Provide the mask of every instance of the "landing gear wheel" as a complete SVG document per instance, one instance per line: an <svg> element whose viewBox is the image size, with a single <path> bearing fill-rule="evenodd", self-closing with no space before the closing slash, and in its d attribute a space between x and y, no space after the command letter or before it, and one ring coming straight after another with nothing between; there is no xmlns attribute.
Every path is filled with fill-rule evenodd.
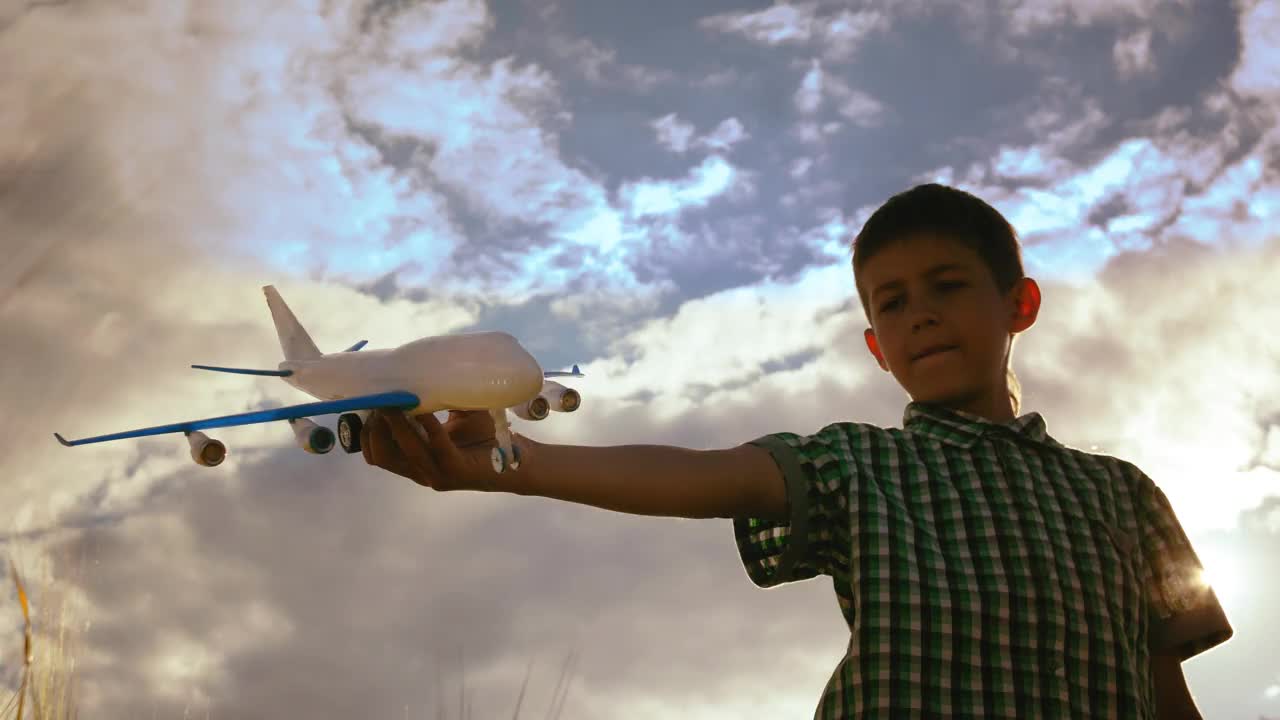
<svg viewBox="0 0 1280 720"><path fill-rule="evenodd" d="M361 435L363 423L358 414L352 413L345 413L339 416L337 424L337 431L339 442L343 449L350 454L361 452Z"/></svg>
<svg viewBox="0 0 1280 720"><path fill-rule="evenodd" d="M491 449L491 460L492 466L495 472L500 474L505 471L507 465L504 451L500 448L496 447Z"/></svg>
<svg viewBox="0 0 1280 720"><path fill-rule="evenodd" d="M505 451L499 447L495 447L491 449L491 461L493 469L499 474L509 469L515 470L519 467L521 456L521 452L518 446L513 445L512 450L513 460L508 462Z"/></svg>

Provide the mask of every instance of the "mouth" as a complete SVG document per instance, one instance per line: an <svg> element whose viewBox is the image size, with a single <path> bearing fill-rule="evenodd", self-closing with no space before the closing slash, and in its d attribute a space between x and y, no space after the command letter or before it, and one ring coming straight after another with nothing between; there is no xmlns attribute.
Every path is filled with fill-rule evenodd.
<svg viewBox="0 0 1280 720"><path fill-rule="evenodd" d="M955 345L937 345L925 349L917 353L911 358L912 362L943 353L956 349Z"/></svg>

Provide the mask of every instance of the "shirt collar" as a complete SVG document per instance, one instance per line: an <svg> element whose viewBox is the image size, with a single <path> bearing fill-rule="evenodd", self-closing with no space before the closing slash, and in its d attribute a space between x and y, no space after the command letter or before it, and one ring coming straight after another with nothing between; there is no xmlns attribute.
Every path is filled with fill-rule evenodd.
<svg viewBox="0 0 1280 720"><path fill-rule="evenodd" d="M968 449L980 439L993 434L1010 433L1028 440L1056 446L1061 445L1047 434L1046 424L1041 415L1035 412L1025 414L1007 423L997 423L973 414L936 405L912 401L904 411L903 426L906 431L926 436L939 441Z"/></svg>

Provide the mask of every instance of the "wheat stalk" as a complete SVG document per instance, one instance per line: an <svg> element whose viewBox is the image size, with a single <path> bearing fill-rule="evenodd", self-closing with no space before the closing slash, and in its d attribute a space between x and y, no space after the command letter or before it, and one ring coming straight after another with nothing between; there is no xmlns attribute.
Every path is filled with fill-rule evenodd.
<svg viewBox="0 0 1280 720"><path fill-rule="evenodd" d="M74 704L75 659L71 652L73 627L66 602L32 602L17 566L10 556L9 561L10 575L16 591L23 619L23 643L22 672L18 690L0 711L0 717L11 717L20 720L29 715L35 720L70 720L78 716L78 709ZM57 629L57 634L44 636L51 641L41 645L41 656L37 662L34 630L37 626ZM33 604L38 610L37 617L33 620L31 610ZM48 598L51 593L47 587L40 597Z"/></svg>
<svg viewBox="0 0 1280 720"><path fill-rule="evenodd" d="M24 646L22 659L23 663L23 670L19 688L16 698L17 705L16 720L22 720L24 713L26 697L30 678L33 656L31 623L29 613L29 607L26 592L18 573L15 565L10 557L9 564L12 580L16 588L24 623ZM12 698L5 708L6 714L13 703Z"/></svg>

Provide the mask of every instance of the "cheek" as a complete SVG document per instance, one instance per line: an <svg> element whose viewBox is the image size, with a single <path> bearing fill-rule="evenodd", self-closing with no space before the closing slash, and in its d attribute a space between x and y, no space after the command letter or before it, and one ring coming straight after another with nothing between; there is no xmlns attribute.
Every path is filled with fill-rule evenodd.
<svg viewBox="0 0 1280 720"><path fill-rule="evenodd" d="M892 367L900 368L905 366L908 353L901 335L888 328L882 328L879 335L881 353L887 363Z"/></svg>

